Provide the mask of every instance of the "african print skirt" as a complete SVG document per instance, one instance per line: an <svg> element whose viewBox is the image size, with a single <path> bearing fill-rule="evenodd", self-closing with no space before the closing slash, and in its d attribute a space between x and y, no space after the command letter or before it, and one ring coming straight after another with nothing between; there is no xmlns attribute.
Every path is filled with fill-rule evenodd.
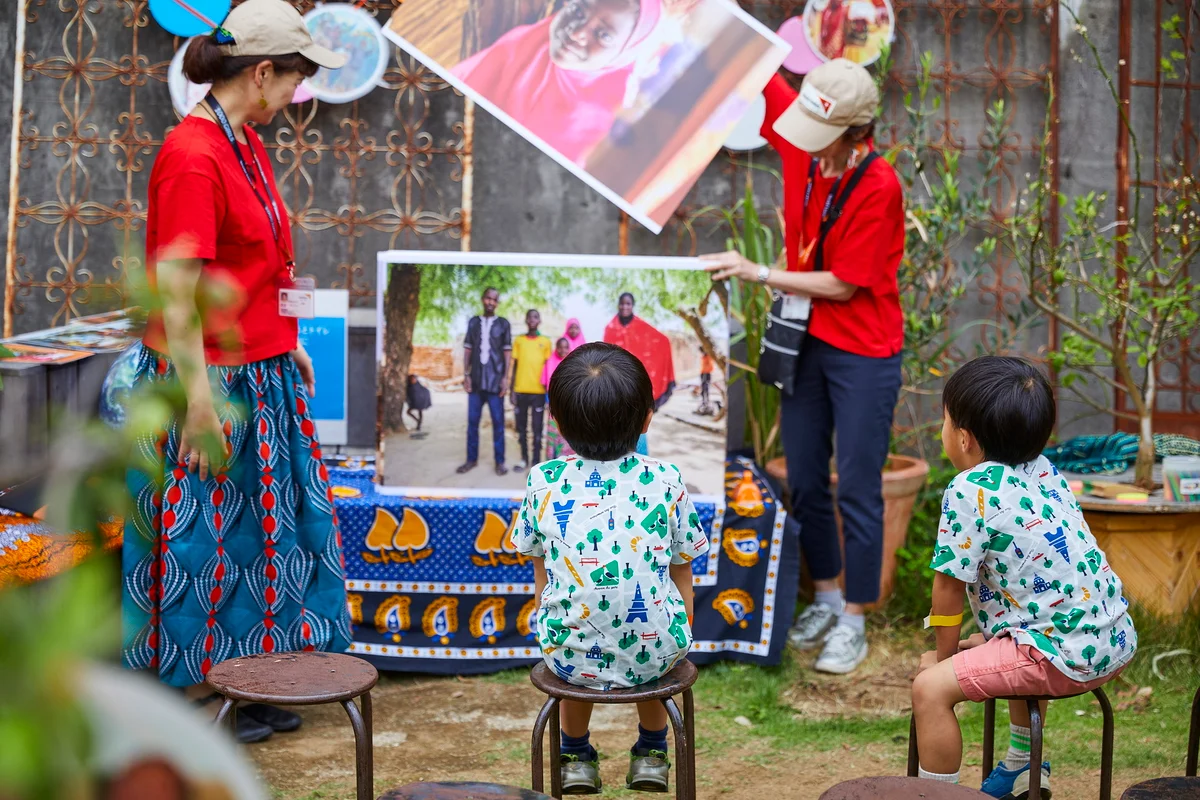
<svg viewBox="0 0 1200 800"><path fill-rule="evenodd" d="M217 412L224 425L231 452L224 472L203 481L177 464L181 419L139 439L127 482L133 501L123 542L123 659L126 667L155 671L161 681L178 687L202 683L211 667L228 658L262 653L309 650L344 652L352 638L344 582L344 564L332 497L303 382L293 359L285 355L238 367L208 367ZM143 346L137 364L135 386L175 379L174 368L167 358Z"/></svg>

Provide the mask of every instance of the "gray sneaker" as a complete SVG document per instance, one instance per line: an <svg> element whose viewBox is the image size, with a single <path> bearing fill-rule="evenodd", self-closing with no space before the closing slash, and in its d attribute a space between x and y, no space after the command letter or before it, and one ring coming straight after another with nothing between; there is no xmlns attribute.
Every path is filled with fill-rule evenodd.
<svg viewBox="0 0 1200 800"><path fill-rule="evenodd" d="M627 776L627 789L635 791L650 792L666 792L668 788L669 773L670 765L665 751L650 750L644 757L631 752L629 772Z"/></svg>
<svg viewBox="0 0 1200 800"><path fill-rule="evenodd" d="M788 643L791 647L801 650L811 650L819 647L824 640L827 633L833 628L836 623L838 615L830 604L819 602L814 602L801 613L788 633Z"/></svg>
<svg viewBox="0 0 1200 800"><path fill-rule="evenodd" d="M865 635L850 626L838 624L826 637L824 649L814 665L814 669L820 672L836 674L846 674L852 672L867 657L868 647Z"/></svg>
<svg viewBox="0 0 1200 800"><path fill-rule="evenodd" d="M583 794L599 794L602 786L599 770L599 765L597 761L580 761L578 756L564 754L560 755L560 765L563 793L572 795Z"/></svg>

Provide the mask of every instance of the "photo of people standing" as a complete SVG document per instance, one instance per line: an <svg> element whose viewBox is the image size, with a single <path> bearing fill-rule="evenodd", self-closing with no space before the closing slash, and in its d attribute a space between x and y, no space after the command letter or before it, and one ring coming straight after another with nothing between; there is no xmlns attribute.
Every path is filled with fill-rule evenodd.
<svg viewBox="0 0 1200 800"><path fill-rule="evenodd" d="M498 290L489 286L482 294L482 314L472 317L468 323L463 349L464 380L463 387L468 395L468 424L466 441L467 459L457 470L458 474L464 474L476 468L479 457L479 430L483 407L487 405L493 426L493 449L495 473L500 476L506 475L504 435L504 398L510 386L512 370L512 342L511 327L507 319L495 315L500 298Z"/></svg>
<svg viewBox="0 0 1200 800"><path fill-rule="evenodd" d="M724 371L703 360L704 344L678 310L694 313L711 285L690 259L663 259L663 270L616 256L561 256L580 265L502 266L486 263L489 259L512 260L505 254L468 253L412 254L414 258L466 259L476 264L395 264L383 274L382 374L412 375L416 397L408 398L388 384L380 387L381 434L377 466L381 486L407 490L458 489L508 494L522 489L529 468L546 460L573 455L548 410L547 396L555 371L586 342L605 342L626 349L642 363L651 378L655 415L639 449L681 466L695 495L721 495L724 479L725 419L699 413L694 400L706 371L712 384L724 385ZM728 351L728 324L714 303L700 323L709 346L723 358ZM396 403L424 407L419 433L414 428L412 417L391 414ZM480 442L491 440L493 454L481 453ZM417 303L399 302L416 294Z"/></svg>

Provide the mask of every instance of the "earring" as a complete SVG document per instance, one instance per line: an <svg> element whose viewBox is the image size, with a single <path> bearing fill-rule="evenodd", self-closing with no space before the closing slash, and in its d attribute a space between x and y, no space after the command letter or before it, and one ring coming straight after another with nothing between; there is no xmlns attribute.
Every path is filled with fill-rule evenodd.
<svg viewBox="0 0 1200 800"><path fill-rule="evenodd" d="M266 110L268 106L268 102L265 97L260 90L260 98L258 102L261 109Z"/></svg>

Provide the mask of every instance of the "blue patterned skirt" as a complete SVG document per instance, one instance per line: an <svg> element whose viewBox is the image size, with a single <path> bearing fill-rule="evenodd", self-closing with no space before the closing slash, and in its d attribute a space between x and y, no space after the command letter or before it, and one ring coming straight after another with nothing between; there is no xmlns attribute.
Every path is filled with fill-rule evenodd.
<svg viewBox="0 0 1200 800"><path fill-rule="evenodd" d="M232 449L225 471L204 481L178 465L179 419L137 440L134 464L126 476L134 507L126 523L122 558L123 588L124 664L133 669L154 670L167 685L186 686L203 682L212 666L230 657L262 653L306 650L345 651L352 637L344 582L344 564L332 496L303 382L292 357L285 355L238 367L208 367L217 411ZM174 366L163 356L143 346L137 356L134 387L175 379Z"/></svg>

